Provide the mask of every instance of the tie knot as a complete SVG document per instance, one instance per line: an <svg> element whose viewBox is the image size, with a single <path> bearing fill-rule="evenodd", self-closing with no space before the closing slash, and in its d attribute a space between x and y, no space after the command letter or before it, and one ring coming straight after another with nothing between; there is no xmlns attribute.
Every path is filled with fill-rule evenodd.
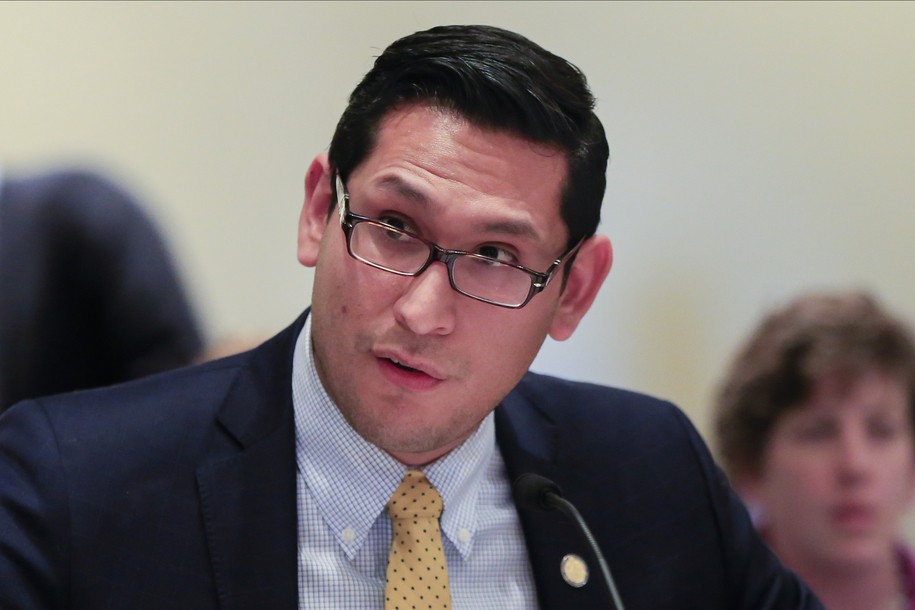
<svg viewBox="0 0 915 610"><path fill-rule="evenodd" d="M411 470L406 472L402 481L387 504L387 512L392 519L406 519L429 518L438 519L442 513L443 507L442 497L421 471Z"/></svg>

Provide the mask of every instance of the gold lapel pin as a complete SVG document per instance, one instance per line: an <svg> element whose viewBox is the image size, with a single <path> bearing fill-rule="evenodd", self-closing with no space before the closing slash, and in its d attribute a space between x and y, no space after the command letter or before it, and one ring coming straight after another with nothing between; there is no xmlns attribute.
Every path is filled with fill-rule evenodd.
<svg viewBox="0 0 915 610"><path fill-rule="evenodd" d="M587 565L583 559L577 555L573 554L567 554L562 558L560 566L560 573L565 582L571 586L577 588L584 586L588 582L589 576L589 570Z"/></svg>

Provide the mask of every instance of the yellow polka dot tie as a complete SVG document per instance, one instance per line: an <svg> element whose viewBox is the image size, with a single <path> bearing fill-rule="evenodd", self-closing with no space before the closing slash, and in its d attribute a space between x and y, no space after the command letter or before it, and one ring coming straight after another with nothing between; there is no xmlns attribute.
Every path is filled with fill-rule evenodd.
<svg viewBox="0 0 915 610"><path fill-rule="evenodd" d="M410 470L405 475L401 483L387 504L387 510L392 522L392 541L388 560L385 596L385 610L446 610L451 608L451 603L446 562L443 549L439 521L443 508L442 498L421 471Z"/></svg>

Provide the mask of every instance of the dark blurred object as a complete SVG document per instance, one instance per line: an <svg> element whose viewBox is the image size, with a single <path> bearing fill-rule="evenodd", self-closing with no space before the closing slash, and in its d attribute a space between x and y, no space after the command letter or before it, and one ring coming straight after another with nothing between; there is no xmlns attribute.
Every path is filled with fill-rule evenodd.
<svg viewBox="0 0 915 610"><path fill-rule="evenodd" d="M199 355L202 343L198 326L165 244L155 225L128 193L97 175L80 171L63 171L25 178L5 177L0 184L0 412L20 400L48 394L111 384L184 365Z"/></svg>

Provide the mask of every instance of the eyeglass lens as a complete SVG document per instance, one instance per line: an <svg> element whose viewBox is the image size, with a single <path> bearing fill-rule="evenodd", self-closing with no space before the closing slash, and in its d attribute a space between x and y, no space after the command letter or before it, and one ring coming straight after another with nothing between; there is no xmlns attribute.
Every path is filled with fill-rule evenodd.
<svg viewBox="0 0 915 610"><path fill-rule="evenodd" d="M511 306L519 305L526 300L531 288L531 277L524 271L488 258L470 254L456 256L450 264L451 280L459 291L475 297ZM366 221L354 224L350 238L350 249L355 256L369 263L391 271L407 274L417 273L433 255L429 245L408 234Z"/></svg>

